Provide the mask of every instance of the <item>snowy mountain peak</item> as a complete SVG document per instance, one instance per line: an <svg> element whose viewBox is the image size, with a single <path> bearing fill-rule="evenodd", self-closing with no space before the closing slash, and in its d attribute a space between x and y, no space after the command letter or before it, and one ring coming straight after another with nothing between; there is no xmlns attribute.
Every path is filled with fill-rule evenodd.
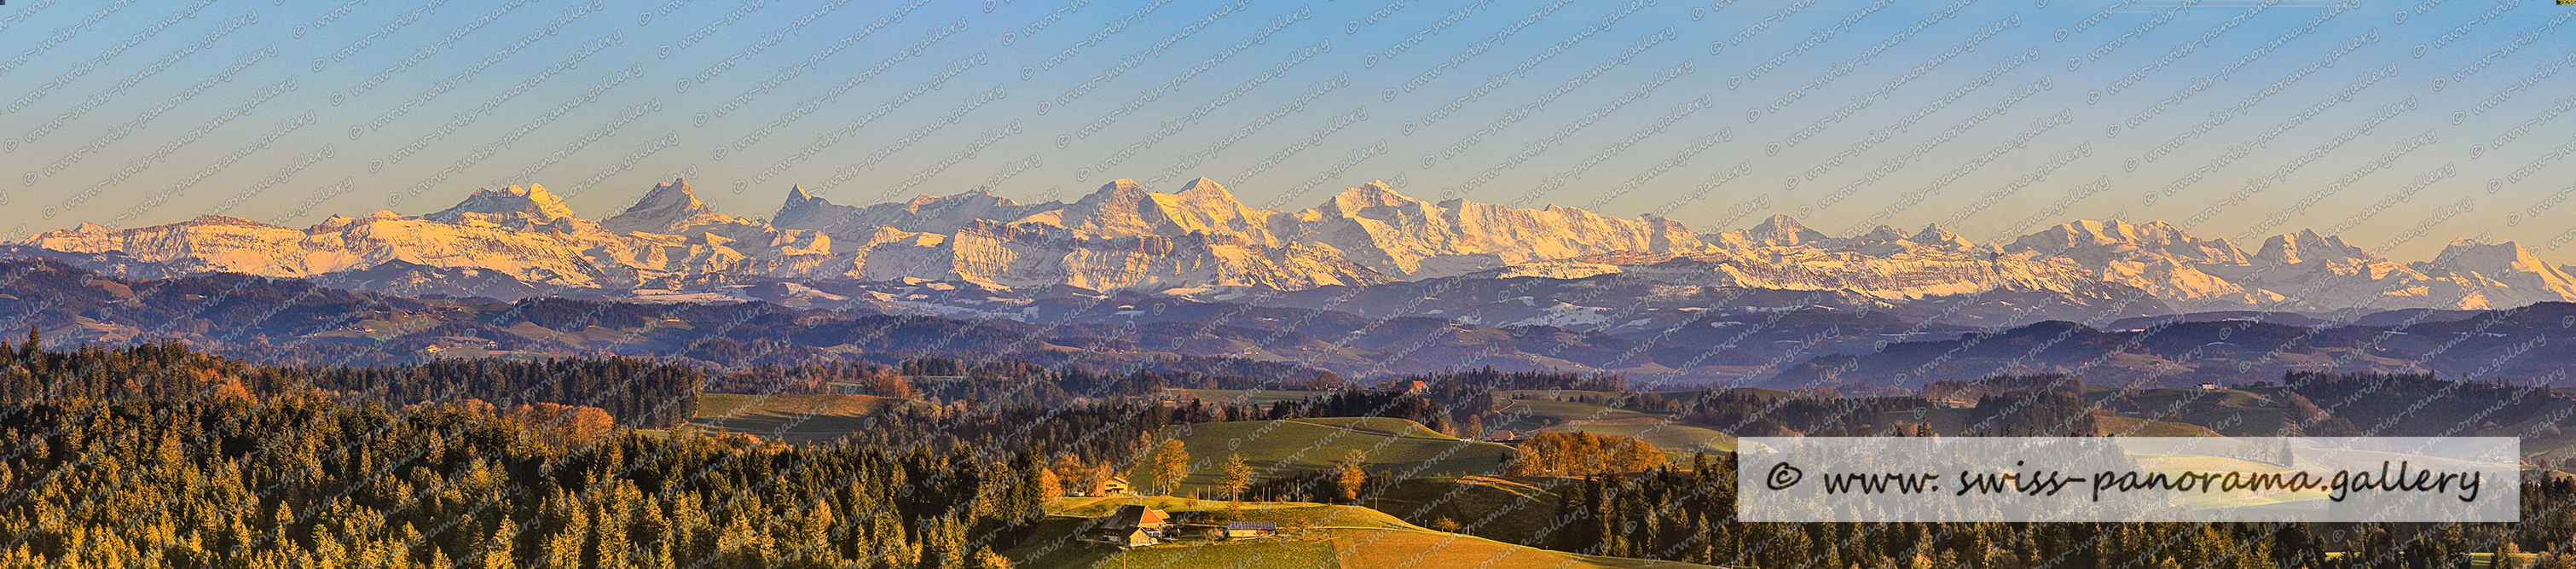
<svg viewBox="0 0 2576 569"><path fill-rule="evenodd" d="M1146 194L1151 193L1134 180L1122 178L1108 182L1094 192L1079 199L1076 203L1100 203L1129 202L1140 199Z"/></svg>
<svg viewBox="0 0 2576 569"><path fill-rule="evenodd" d="M801 185L792 186L779 210L773 215L772 222L783 229L819 229L858 209L853 207L836 205L822 198L814 196L802 189Z"/></svg>
<svg viewBox="0 0 2576 569"><path fill-rule="evenodd" d="M510 186L504 189L482 189L474 192L456 206L423 216L424 219L446 223L480 221L499 225L523 227L530 224L549 224L560 219L575 219L574 213L562 199L545 190L542 185L532 184L526 187Z"/></svg>
<svg viewBox="0 0 2576 569"><path fill-rule="evenodd" d="M1827 235L1804 226L1788 215L1782 214L1775 214L1761 223L1740 232L1741 236L1755 246L1792 246L1817 242L1828 239Z"/></svg>
<svg viewBox="0 0 2576 569"><path fill-rule="evenodd" d="M2048 254L2078 257L2090 262L2141 255L2164 256L2192 263L2242 265L2250 263L2249 257L2225 239L2202 240L2185 234L2163 221L2135 224L2120 220L2103 221L2079 220L2055 226L2016 240L2009 249L2017 251L2037 251Z"/></svg>
<svg viewBox="0 0 2576 569"><path fill-rule="evenodd" d="M2472 238L2463 238L2452 241L2430 264L2447 268L2473 271L2492 276L2505 273L2550 271L2555 273L2555 269L2539 259L2531 251L2511 241L2494 244L2486 244Z"/></svg>
<svg viewBox="0 0 2576 569"><path fill-rule="evenodd" d="M243 218L212 214L205 214L181 223L182 225L195 226L231 226L254 227L274 227L269 224Z"/></svg>
<svg viewBox="0 0 2576 569"><path fill-rule="evenodd" d="M1233 195L1222 185L1209 178L1201 177L1187 183L1177 195L1197 199L1216 200L1220 199L1229 202L1236 201Z"/></svg>
<svg viewBox="0 0 2576 569"><path fill-rule="evenodd" d="M184 271L233 271L279 277L366 275L379 266L422 287L483 272L544 289L630 289L727 282L736 278L885 280L909 277L957 280L996 286L1166 291L1237 287L1291 290L1467 275L1581 277L1619 273L1680 286L1842 291L1877 298L1918 298L2001 290L2052 291L2091 297L2136 291L2190 310L2382 307L2491 308L2576 299L2576 279L2517 245L2460 240L2433 262L2396 263L2312 230L2267 239L2260 256L2249 256L2224 239L2197 239L2163 222L2073 221L2008 241L2011 245L1973 244L1937 224L1910 233L1888 226L1837 239L1780 214L1729 232L1701 234L1663 217L1615 218L1568 206L1529 209L1451 199L1434 204L1405 196L1384 182L1369 182L1337 193L1313 209L1285 212L1244 206L1222 183L1200 177L1171 188L1148 189L1132 180L1115 180L1074 201L1019 204L988 188L860 206L837 205L794 185L768 223L725 216L696 195L686 179L653 185L631 206L599 223L578 219L562 200L538 186L475 190L456 206L417 218L382 210L363 217L336 216L302 230L219 216L149 227L110 230L92 223L35 236L27 244L55 251L122 255Z"/></svg>
<svg viewBox="0 0 2576 569"><path fill-rule="evenodd" d="M697 198L685 179L676 179L671 183L655 185L644 197L621 213L601 221L602 227L617 233L635 232L667 233L696 224L702 217L717 215L714 210Z"/></svg>
<svg viewBox="0 0 2576 569"><path fill-rule="evenodd" d="M1891 243L1903 241L1910 241L1909 236L1891 226L1883 225L1878 225L1871 231L1853 239L1861 243Z"/></svg>
<svg viewBox="0 0 2576 569"><path fill-rule="evenodd" d="M1908 239L1917 243L1929 245L1944 245L1964 247L1974 244L1941 226L1936 223L1926 227Z"/></svg>
<svg viewBox="0 0 2576 569"><path fill-rule="evenodd" d="M2253 259L2256 263L2266 265L2283 265L2344 259L2365 260L2373 258L2366 250L2348 244L2338 236L2332 237L2322 236L2311 230L2304 230L2296 234L2277 235L2267 238Z"/></svg>
<svg viewBox="0 0 2576 569"><path fill-rule="evenodd" d="M1328 200L1322 209L1332 212L1351 215L1368 208L1377 207L1408 207L1422 205L1421 201L1399 194L1383 181L1373 181L1368 183L1347 189Z"/></svg>
<svg viewBox="0 0 2576 569"><path fill-rule="evenodd" d="M992 193L989 187L979 187L948 196L935 196L928 194L917 194L914 198L907 202L916 210L945 202L998 202L1015 203L1005 198L1001 198Z"/></svg>
<svg viewBox="0 0 2576 569"><path fill-rule="evenodd" d="M1128 179L1115 180L1075 202L1057 207L1050 203L1033 206L1040 210L1011 224L1061 227L1084 237L1178 236L1199 233L1227 236L1246 243L1275 245L1265 225L1277 212L1247 208L1219 184L1202 177L1189 183L1178 193L1156 193Z"/></svg>
<svg viewBox="0 0 2576 569"><path fill-rule="evenodd" d="M2484 278L2482 293L2494 307L2518 306L2539 301L2561 301L2576 297L2576 278L2540 260L2529 250L2511 241L2489 245L2473 239L2462 238L2454 241L2431 262L2415 265L2428 272L2453 271L2472 273Z"/></svg>
<svg viewBox="0 0 2576 569"><path fill-rule="evenodd" d="M1040 225L1060 227L1089 237L1126 237L1158 234L1157 228L1162 217L1152 193L1131 179L1119 179L1107 183L1094 192L1058 209L1039 212L1012 223L1012 225Z"/></svg>

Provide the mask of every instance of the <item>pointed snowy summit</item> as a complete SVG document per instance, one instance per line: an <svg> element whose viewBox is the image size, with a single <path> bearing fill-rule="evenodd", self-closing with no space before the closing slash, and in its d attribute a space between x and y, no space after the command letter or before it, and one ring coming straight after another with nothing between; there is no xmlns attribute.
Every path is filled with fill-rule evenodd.
<svg viewBox="0 0 2576 569"><path fill-rule="evenodd" d="M1788 215L1782 214L1775 214L1762 223L1742 231L1742 235L1753 244L1767 246L1792 246L1820 241L1828 239L1827 235L1804 226Z"/></svg>
<svg viewBox="0 0 2576 569"><path fill-rule="evenodd" d="M642 198L623 212L601 221L602 227L617 233L635 232L666 233L686 226L699 217L714 214L714 210L697 197L685 179L676 179L670 183L656 185Z"/></svg>

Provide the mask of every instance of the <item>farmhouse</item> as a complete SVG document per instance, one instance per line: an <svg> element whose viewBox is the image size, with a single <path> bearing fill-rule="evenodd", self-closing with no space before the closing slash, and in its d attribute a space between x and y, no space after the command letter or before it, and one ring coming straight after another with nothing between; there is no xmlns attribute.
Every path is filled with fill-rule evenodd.
<svg viewBox="0 0 2576 569"><path fill-rule="evenodd" d="M1132 485L1123 477L1112 477L1100 482L1092 494L1096 496L1125 495L1133 495Z"/></svg>
<svg viewBox="0 0 2576 569"><path fill-rule="evenodd" d="M1110 515L1099 518L1094 530L1095 539L1126 547L1137 547L1156 544L1169 524L1169 517L1164 511L1151 509L1141 505L1126 505Z"/></svg>

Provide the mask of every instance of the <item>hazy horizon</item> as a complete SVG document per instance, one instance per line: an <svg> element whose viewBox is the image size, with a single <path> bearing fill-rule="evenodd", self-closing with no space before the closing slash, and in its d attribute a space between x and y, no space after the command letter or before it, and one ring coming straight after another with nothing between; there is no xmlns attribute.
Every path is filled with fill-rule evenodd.
<svg viewBox="0 0 2576 569"><path fill-rule="evenodd" d="M742 216L766 215L793 184L833 202L860 205L985 188L1023 202L1074 199L1117 177L1166 193L1197 176L1219 180L1251 207L1301 210L1346 187L1381 179L1416 199L1581 207L1620 218L1655 213L1711 233L1786 213L1829 235L1939 223L1982 243L2077 219L2167 220L2197 236L2239 241L2312 228L2394 259L2426 259L2455 236L2522 243L2554 263L2569 263L2567 224L2544 222L2570 189L2550 176L2572 143L2555 119L2572 104L2555 72L2576 58L2543 42L2576 12L2546 4L1960 2L1932 5L1759 2L1579 4L1570 2L1225 4L992 2L960 5L767 2L731 4L681 1L645 6L520 2L495 6L345 2L310 7L37 3L0 7L0 30L38 39L2 62L0 154L18 167L4 202L31 213L5 232L11 239L86 222L133 228L217 213L295 226L384 208L415 215L446 207L476 189L544 183L589 219L612 215L657 183L686 176L715 207Z"/></svg>

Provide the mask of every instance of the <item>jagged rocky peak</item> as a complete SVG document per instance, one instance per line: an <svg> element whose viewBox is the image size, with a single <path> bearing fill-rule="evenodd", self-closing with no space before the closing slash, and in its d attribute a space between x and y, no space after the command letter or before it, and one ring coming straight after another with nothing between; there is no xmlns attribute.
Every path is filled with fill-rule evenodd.
<svg viewBox="0 0 2576 569"><path fill-rule="evenodd" d="M1758 246L1792 246L1817 242L1829 239L1827 235L1804 226L1790 216L1783 214L1775 214L1761 223L1741 231L1740 235L1752 244Z"/></svg>
<svg viewBox="0 0 2576 569"><path fill-rule="evenodd" d="M2311 230L2304 230L2296 234L2276 235L2266 239L2253 260L2259 264L2276 265L2328 261L2342 259L2369 259L2374 257L2363 249L2348 244L2338 236L2322 236Z"/></svg>
<svg viewBox="0 0 2576 569"><path fill-rule="evenodd" d="M1907 242L1911 241L1909 236L1891 226L1879 225L1871 231L1852 239L1858 243L1865 243L1869 244Z"/></svg>
<svg viewBox="0 0 2576 569"><path fill-rule="evenodd" d="M1013 223L1058 226L1090 237L1119 237L1148 235L1177 236L1197 232L1234 234L1257 240L1265 240L1259 225L1274 212L1246 208L1220 185L1202 177L1189 183L1177 193L1155 193L1128 179L1114 180L1071 204L1034 213Z"/></svg>
<svg viewBox="0 0 2576 569"><path fill-rule="evenodd" d="M638 201L619 214L601 221L601 225L608 230L621 233L638 231L656 233L667 233L693 225L707 217L720 215L696 196L684 177L665 184L657 184Z"/></svg>
<svg viewBox="0 0 2576 569"><path fill-rule="evenodd" d="M244 218L213 214L204 214L180 224L190 226L233 226L256 227L273 227L272 225Z"/></svg>
<svg viewBox="0 0 2576 569"><path fill-rule="evenodd" d="M522 221L541 224L560 219L575 219L575 214L561 198L547 191L539 183L526 186L510 186L504 189L479 189L455 206L423 216L424 219L447 223L456 223L471 220L479 220L508 225L505 221Z"/></svg>
<svg viewBox="0 0 2576 569"><path fill-rule="evenodd" d="M2161 220L2135 225L2123 220L2097 221L2079 220L2052 227L2016 240L2011 249L2017 251L2034 250L2054 255L2097 257L2143 254L2165 255L2196 263L2236 265L2248 264L2251 259L2226 239L2197 239Z"/></svg>
<svg viewBox="0 0 2576 569"><path fill-rule="evenodd" d="M800 187L792 188L772 223L781 229L817 230L845 237L863 237L873 234L878 227L890 227L909 232L954 233L978 221L1008 222L1026 215L1034 208L994 194L989 188L978 188L946 196L919 195L907 201L879 203L862 207L836 204L806 192Z"/></svg>
<svg viewBox="0 0 2576 569"><path fill-rule="evenodd" d="M837 205L807 192L799 185L793 185L788 193L784 202L772 218L772 223L783 229L822 229L837 219L859 208Z"/></svg>
<svg viewBox="0 0 2576 569"><path fill-rule="evenodd" d="M1277 245L1269 234L1268 224L1279 212L1251 208L1244 205L1222 185L1210 179L1202 177L1188 182L1177 193L1153 195L1153 199L1169 230L1179 232L1199 232L1235 235L1251 241L1268 245Z"/></svg>
<svg viewBox="0 0 2576 569"><path fill-rule="evenodd" d="M1135 180L1122 178L1108 182L1094 192L1079 199L1076 203L1100 203L1123 202L1141 199L1150 192Z"/></svg>
<svg viewBox="0 0 2576 569"><path fill-rule="evenodd" d="M1973 246L1973 243L1959 236L1939 224L1935 223L1929 225L1908 239L1914 242L1929 245Z"/></svg>
<svg viewBox="0 0 2576 569"><path fill-rule="evenodd" d="M1236 201L1234 194L1226 190L1226 185L1207 178L1199 178L1180 186L1180 193L1172 193L1172 196L1179 196L1184 201L1193 201L1193 203L1224 203L1224 206L1242 206L1242 201Z"/></svg>

